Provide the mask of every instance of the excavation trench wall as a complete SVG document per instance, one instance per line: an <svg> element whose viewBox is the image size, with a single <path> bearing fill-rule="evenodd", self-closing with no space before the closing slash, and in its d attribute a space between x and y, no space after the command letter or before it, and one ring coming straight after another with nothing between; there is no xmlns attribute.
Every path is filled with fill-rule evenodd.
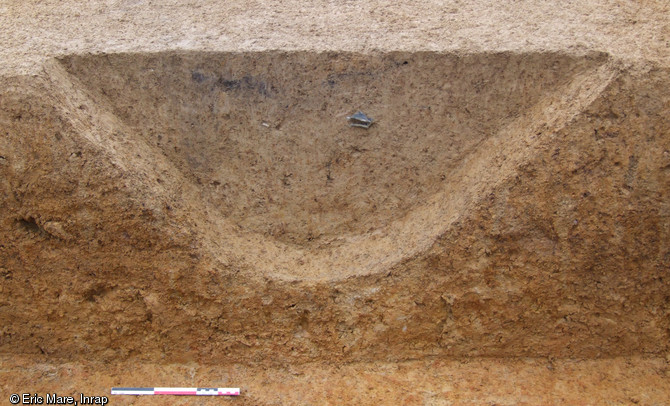
<svg viewBox="0 0 670 406"><path fill-rule="evenodd" d="M167 361L282 363L307 361L402 360L429 357L501 356L594 357L666 353L670 329L670 246L670 131L668 70L625 67L602 54L465 54L405 53L372 54L267 52L238 54L194 53L75 55L48 62L40 76L1 78L0 117L0 275L2 281L0 352L50 355L55 358L137 358ZM369 130L347 127L346 116L360 109L376 121Z"/></svg>

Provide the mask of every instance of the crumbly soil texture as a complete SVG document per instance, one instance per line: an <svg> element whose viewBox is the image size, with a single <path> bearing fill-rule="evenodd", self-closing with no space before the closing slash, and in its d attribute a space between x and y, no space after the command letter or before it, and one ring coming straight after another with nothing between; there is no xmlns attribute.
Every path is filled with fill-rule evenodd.
<svg viewBox="0 0 670 406"><path fill-rule="evenodd" d="M667 9L653 2L634 10L623 1L619 7L608 16L646 16L638 28L621 29L612 41L577 45L575 36L547 33L526 45L489 41L486 32L454 49L439 41L430 46L425 35L403 43L389 24L391 42L381 47L351 47L337 38L312 46L236 43L218 46L209 40L179 46L141 42L137 49L77 43L74 49L53 50L58 28L30 52L8 47L0 81L0 396L22 392L107 395L111 386L242 387L242 397L227 400L243 404L670 404L667 355L670 351L670 67L665 19L653 14ZM30 22L55 13L55 6L41 5L29 16L13 14L22 7L10 2L5 20ZM113 397L120 404L190 404L194 399ZM374 119L370 128L351 126L348 117L359 111ZM651 41L644 52L630 45L633 33ZM138 5L128 1L115 5L126 11ZM530 0L519 7L537 11L539 6ZM278 38L295 38L295 34L278 31ZM91 23L100 16L86 8Z"/></svg>

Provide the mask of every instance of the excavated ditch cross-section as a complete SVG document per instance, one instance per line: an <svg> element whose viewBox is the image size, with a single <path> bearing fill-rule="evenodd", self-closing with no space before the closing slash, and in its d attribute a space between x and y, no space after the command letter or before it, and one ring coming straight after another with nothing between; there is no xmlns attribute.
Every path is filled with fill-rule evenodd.
<svg viewBox="0 0 670 406"><path fill-rule="evenodd" d="M498 53L467 55L424 53L394 53L378 55L343 53L200 53L86 55L61 58L62 65L89 90L91 97L117 116L136 140L154 148L195 187L214 227L207 230L213 251L227 255L225 241L233 234L243 235L252 242L242 250L269 273L289 278L337 277L372 272L394 264L423 248L460 215L486 184L504 177L506 173L489 174L474 185L463 180L475 166L465 158L497 136L504 143L513 143L525 134L502 132L521 121L520 133L544 123L534 121L533 108L564 93L576 78L601 63L602 59L561 54L528 54ZM375 120L369 129L350 127L345 118L360 109Z"/></svg>
<svg viewBox="0 0 670 406"><path fill-rule="evenodd" d="M463 54L415 53L368 54L291 52L231 53L170 52L155 54L75 55L47 61L41 76L2 78L0 155L1 275L4 279L0 316L3 326L0 349L9 354L41 354L64 359L140 359L168 362L282 364L318 360L332 362L383 360L388 362L429 357L597 357L630 354L660 354L667 350L667 306L668 172L667 70L635 71L602 54L516 53ZM346 117L360 110L376 120L369 129L349 127Z"/></svg>

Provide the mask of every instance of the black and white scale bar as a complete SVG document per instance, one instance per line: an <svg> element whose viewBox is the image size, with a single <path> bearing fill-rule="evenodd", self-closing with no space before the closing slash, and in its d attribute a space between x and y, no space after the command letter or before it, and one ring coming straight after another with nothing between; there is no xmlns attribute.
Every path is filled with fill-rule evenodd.
<svg viewBox="0 0 670 406"><path fill-rule="evenodd" d="M195 388L163 387L147 388L125 387L117 387L111 389L111 394L114 395L187 395L210 396L236 396L240 395L240 388Z"/></svg>

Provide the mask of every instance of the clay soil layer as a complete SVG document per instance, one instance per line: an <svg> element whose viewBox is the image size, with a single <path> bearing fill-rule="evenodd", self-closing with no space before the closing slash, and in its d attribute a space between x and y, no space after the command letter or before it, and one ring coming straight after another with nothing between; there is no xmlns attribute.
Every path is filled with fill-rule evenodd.
<svg viewBox="0 0 670 406"><path fill-rule="evenodd" d="M0 4L0 38L6 42L0 75L0 397L21 392L105 395L111 386L241 386L244 394L233 402L251 404L670 404L667 355L670 351L670 69L667 4L594 1L554 10L532 0L498 8L483 2L420 5L371 3L355 14L348 3L319 20L320 11L284 1L270 14L257 4L225 4L201 14L181 3L123 1L76 7L69 3ZM163 30L183 14L199 22L178 41ZM369 129L348 126L347 117L360 110L375 120ZM116 404L164 404L194 400L114 398ZM69 43L61 25L40 26L60 15L73 29ZM101 15L133 19L125 32ZM544 22L555 29L527 28Z"/></svg>

